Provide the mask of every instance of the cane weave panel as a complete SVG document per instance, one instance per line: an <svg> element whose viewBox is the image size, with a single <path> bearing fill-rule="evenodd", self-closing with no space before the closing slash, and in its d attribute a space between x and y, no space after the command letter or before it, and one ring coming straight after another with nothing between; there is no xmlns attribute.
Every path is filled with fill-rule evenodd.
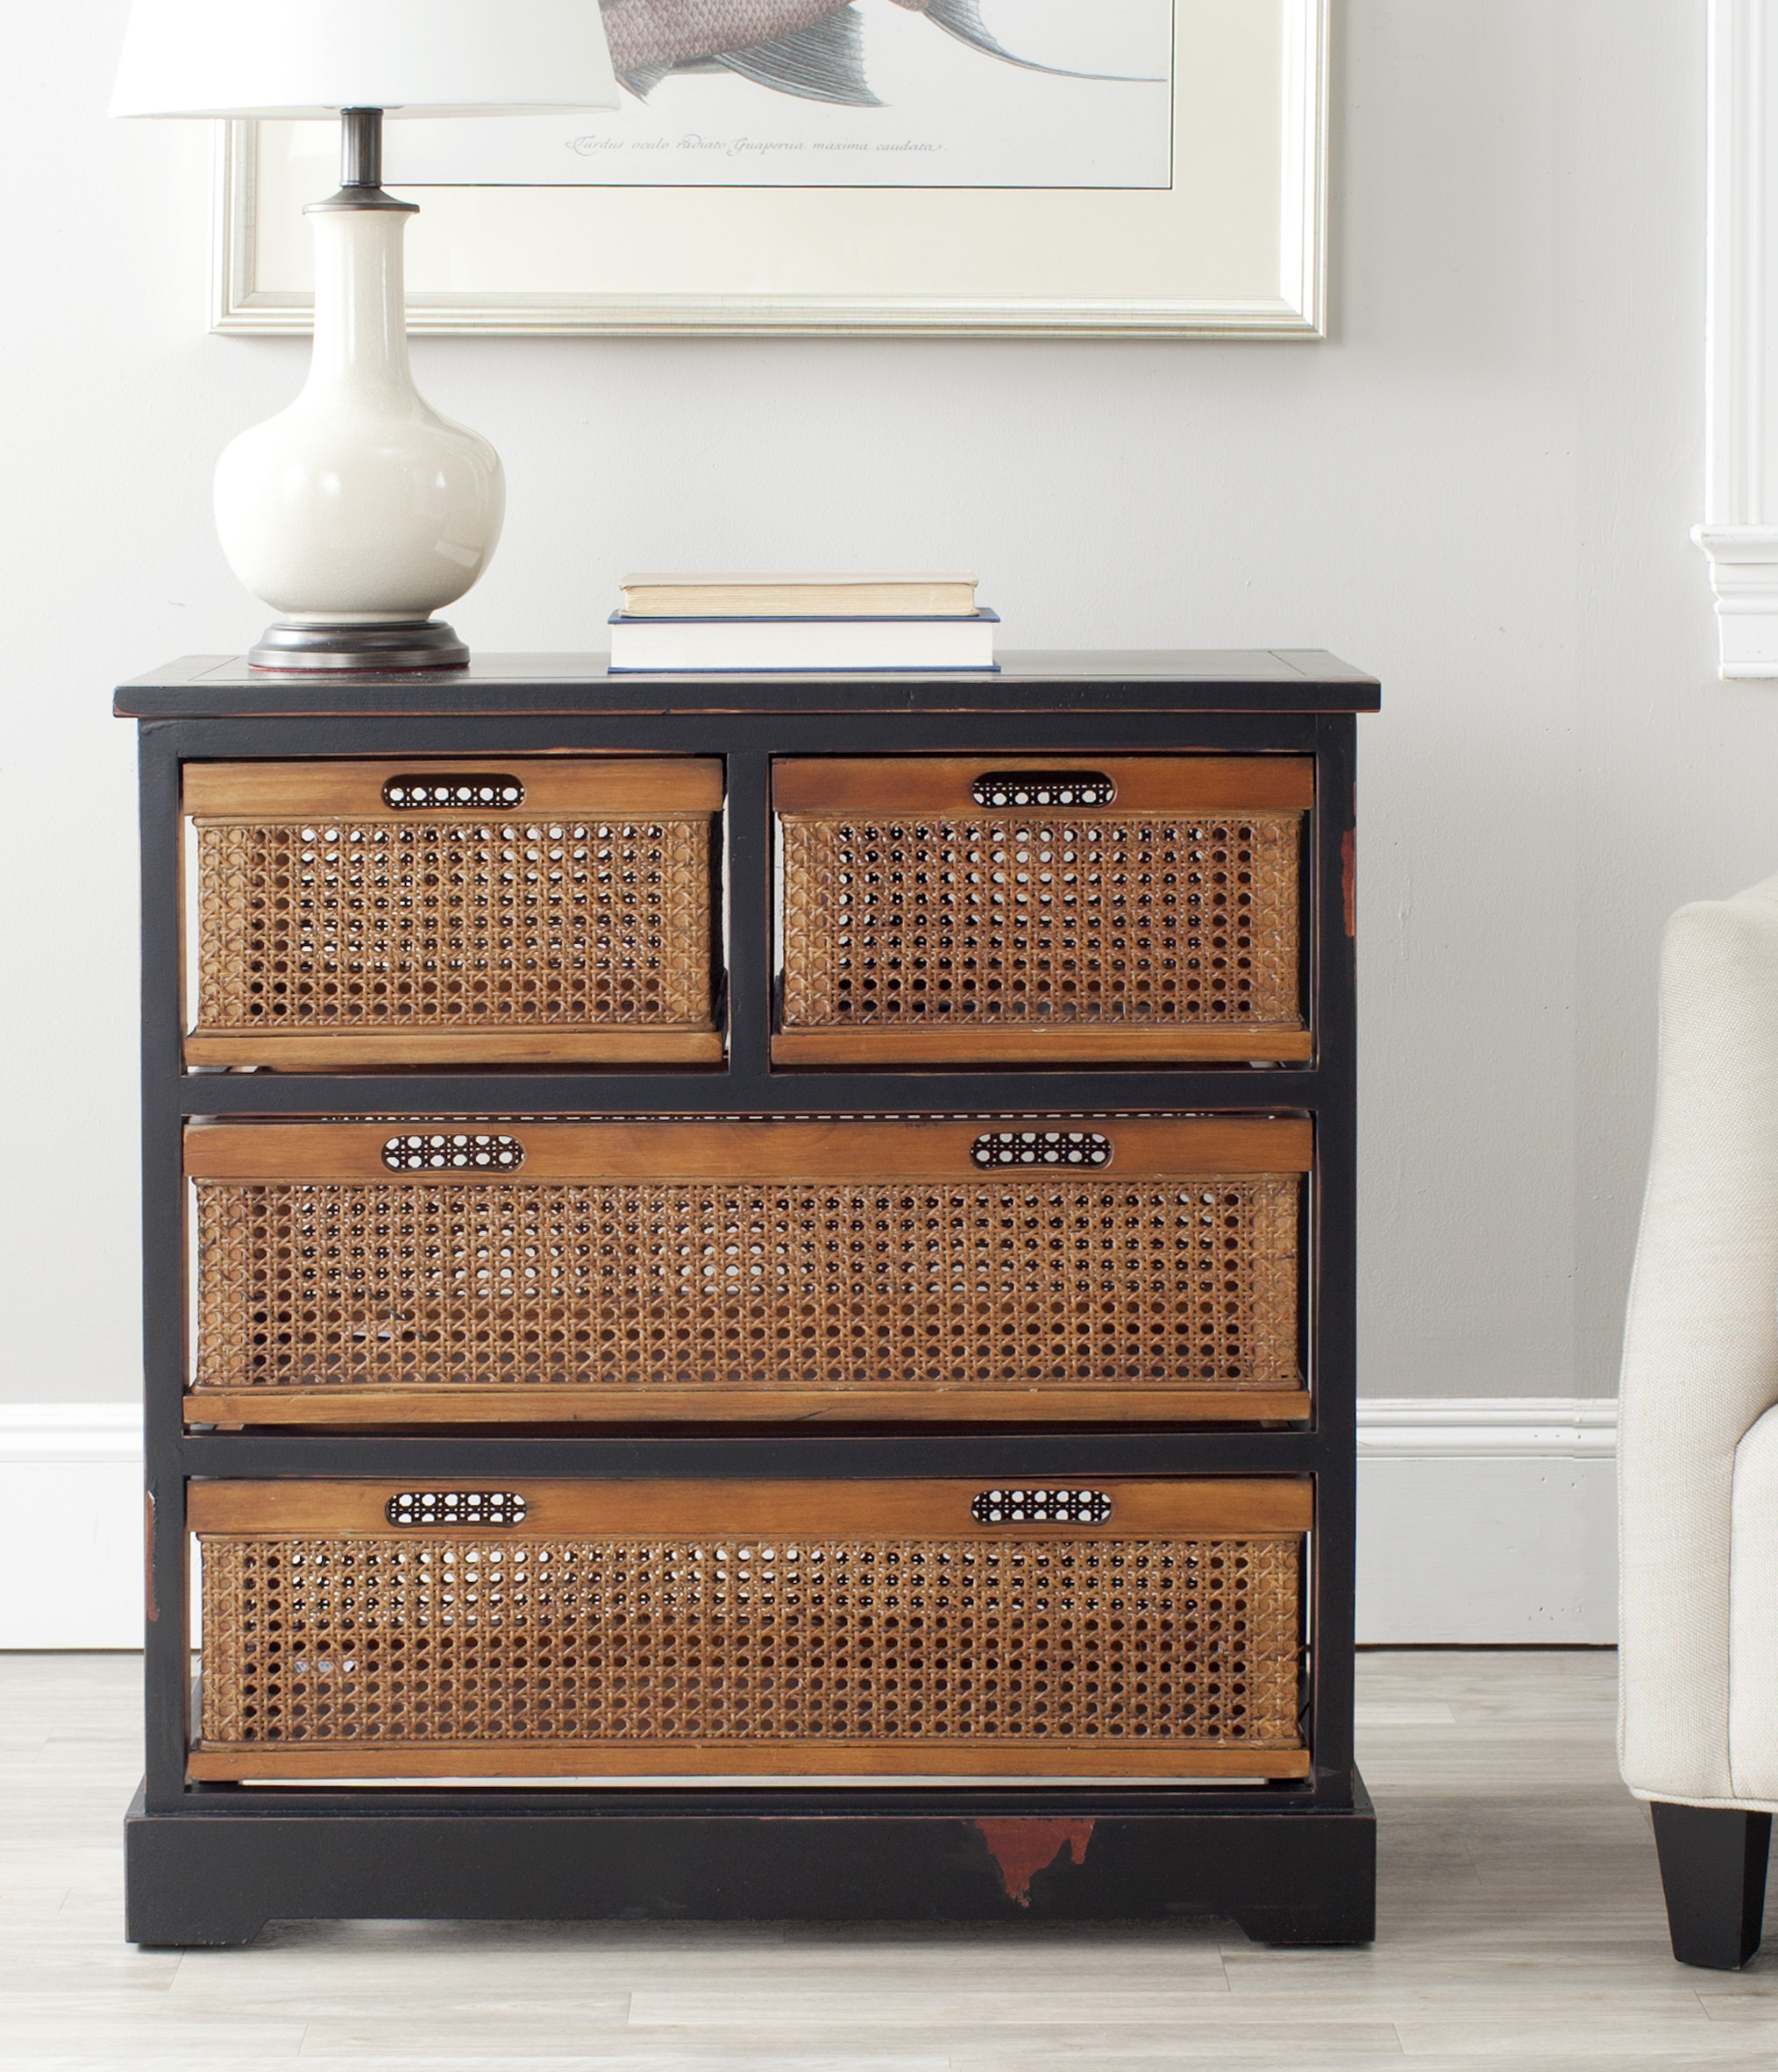
<svg viewBox="0 0 1778 2072"><path fill-rule="evenodd" d="M641 821L363 819L324 826L208 821L198 823L199 1027L206 1032L610 1024L709 1024L712 1012L711 820L706 815Z"/></svg>
<svg viewBox="0 0 1778 2072"><path fill-rule="evenodd" d="M1011 1741L1274 1749L1298 1747L1298 1544L1294 1539L859 1540L502 1539L495 1543L406 1537L204 1536L203 1739L209 1747L457 1742Z"/></svg>
<svg viewBox="0 0 1778 2072"><path fill-rule="evenodd" d="M1104 821L880 820L784 815L783 1025L787 1028L1006 1021L1298 1025L1298 813L1273 812L1200 819L1134 814Z"/></svg>
<svg viewBox="0 0 1778 2072"><path fill-rule="evenodd" d="M947 1181L289 1182L196 1181L199 1216L198 1387L622 1387L765 1390L1094 1386L1298 1387L1298 1176L1265 1174L1123 1181L1023 1174Z"/></svg>

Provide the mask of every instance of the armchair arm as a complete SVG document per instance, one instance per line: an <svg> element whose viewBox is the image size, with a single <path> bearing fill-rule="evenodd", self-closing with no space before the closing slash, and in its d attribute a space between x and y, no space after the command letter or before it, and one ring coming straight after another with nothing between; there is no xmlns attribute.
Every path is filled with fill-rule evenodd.
<svg viewBox="0 0 1778 2072"><path fill-rule="evenodd" d="M1778 877L1727 901L1691 905L1673 916L1664 940L1661 986L1661 1049L1654 1142L1626 1324L1619 1419L1621 1601L1619 1756L1625 1783L1644 1797L1710 1802L1734 1797L1730 1742L1732 1510L1737 1445L1778 1397Z"/></svg>

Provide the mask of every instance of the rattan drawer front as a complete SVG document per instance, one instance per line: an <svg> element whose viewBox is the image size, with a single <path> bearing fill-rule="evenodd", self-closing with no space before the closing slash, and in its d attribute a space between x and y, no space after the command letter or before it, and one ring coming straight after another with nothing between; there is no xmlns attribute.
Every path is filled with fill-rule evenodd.
<svg viewBox="0 0 1778 2072"><path fill-rule="evenodd" d="M1012 1126L971 1121L525 1123L490 1125L252 1123L191 1126L185 1152L198 1203L198 1340L188 1416L202 1423L259 1424L701 1420L1049 1422L1291 1418L1306 1415L1299 1336L1299 1217L1312 1132L1301 1118L1149 1117Z"/></svg>
<svg viewBox="0 0 1778 2072"><path fill-rule="evenodd" d="M1080 1480L1065 1490L991 1490L981 1482L397 1484L387 1482L194 1483L189 1513L203 1559L203 1693L191 1773L201 1778L557 1775L1294 1777L1308 1770L1298 1721L1303 1538L1310 1524L1310 1487L1300 1479ZM509 1525L437 1522L492 1506Z"/></svg>
<svg viewBox="0 0 1778 2072"><path fill-rule="evenodd" d="M1123 1062L1308 1058L1312 1044L1301 1014L1300 882L1303 818L1312 803L1312 763L1298 757L1024 757L788 760L774 765L774 800L782 841L781 1014L772 1056L785 1064Z"/></svg>
<svg viewBox="0 0 1778 2072"><path fill-rule="evenodd" d="M273 1063L286 1067L571 1061L720 1063L722 1047L714 1022L714 850L723 783L719 763L690 759L481 758L464 763L431 761L186 765L182 807L196 828L197 1011L185 1048L188 1064Z"/></svg>

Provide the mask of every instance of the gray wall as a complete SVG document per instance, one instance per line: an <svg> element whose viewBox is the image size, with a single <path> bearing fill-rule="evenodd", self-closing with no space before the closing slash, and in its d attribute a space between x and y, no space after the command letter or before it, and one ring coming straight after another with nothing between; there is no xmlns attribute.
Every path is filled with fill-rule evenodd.
<svg viewBox="0 0 1778 2072"><path fill-rule="evenodd" d="M481 647L591 648L626 566L975 564L1013 646L1323 644L1382 674L1388 710L1362 727L1363 1388L1375 1395L1608 1391L1646 1131L1654 947L1663 913L1778 868L1772 808L1778 691L1718 684L1704 565L1685 535L1702 508L1703 0L1336 0L1333 337L1319 344L422 341L415 356L428 395L495 439L511 475L509 531L489 578L452 618ZM0 1397L120 1398L135 1388L132 744L105 710L110 684L174 653L242 646L267 617L222 564L208 514L210 470L228 436L288 401L303 367L300 341L217 340L203 332L210 142L201 125L104 122L124 0L16 12L16 90L1 142L9 209L1 550L10 607L4 656L4 1063L30 1080L6 1117Z"/></svg>

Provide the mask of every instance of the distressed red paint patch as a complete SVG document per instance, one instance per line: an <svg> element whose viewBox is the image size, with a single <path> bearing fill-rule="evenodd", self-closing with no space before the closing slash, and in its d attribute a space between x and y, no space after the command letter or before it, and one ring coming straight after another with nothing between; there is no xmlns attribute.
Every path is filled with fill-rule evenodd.
<svg viewBox="0 0 1778 2072"><path fill-rule="evenodd" d="M1007 1896L1021 1907L1028 1907L1030 1884L1035 1875L1054 1863L1066 1846L1076 1866L1083 1864L1095 1824L1092 1820L1042 1819L983 1819L975 1823L999 1870Z"/></svg>

